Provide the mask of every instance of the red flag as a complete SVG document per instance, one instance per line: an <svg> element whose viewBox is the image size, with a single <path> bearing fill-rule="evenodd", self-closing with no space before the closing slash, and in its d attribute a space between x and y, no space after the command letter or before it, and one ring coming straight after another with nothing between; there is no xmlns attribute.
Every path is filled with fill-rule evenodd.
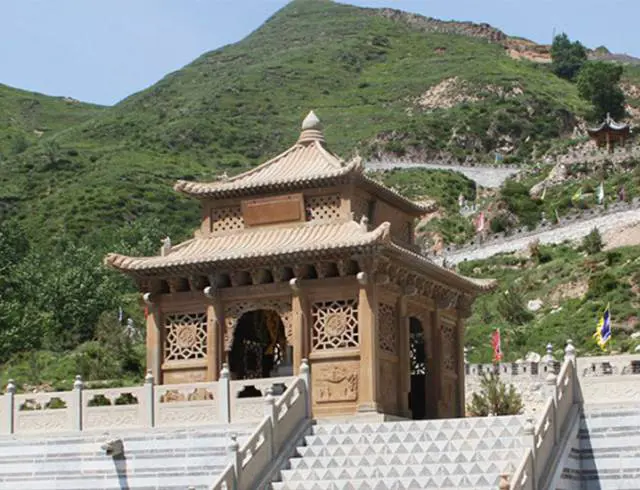
<svg viewBox="0 0 640 490"><path fill-rule="evenodd" d="M148 306L145 306L144 312L145 320L148 317L149 313L149 311Z"/></svg>
<svg viewBox="0 0 640 490"><path fill-rule="evenodd" d="M493 361L496 362L500 362L502 359L501 341L500 330L496 329L492 336L492 345L494 354Z"/></svg>
<svg viewBox="0 0 640 490"><path fill-rule="evenodd" d="M483 211L481 211L477 219L476 230L477 232L481 232L484 230L485 222L485 216Z"/></svg>

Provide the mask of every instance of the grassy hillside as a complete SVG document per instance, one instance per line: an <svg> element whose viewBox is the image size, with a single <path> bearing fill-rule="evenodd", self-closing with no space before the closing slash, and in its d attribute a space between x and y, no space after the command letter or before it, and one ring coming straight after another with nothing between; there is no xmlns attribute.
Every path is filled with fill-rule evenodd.
<svg viewBox="0 0 640 490"><path fill-rule="evenodd" d="M73 99L60 97L53 97L17 89L0 84L0 161L6 160L17 154L21 153L34 144L41 138L56 133L85 121L100 114L105 108L91 104L82 103Z"/></svg>
<svg viewBox="0 0 640 490"><path fill-rule="evenodd" d="M498 256L482 261L470 261L460 265L461 272L476 277L491 277L499 280L499 289L479 299L467 324L466 345L472 348L470 358L471 362L491 362L490 333L499 326L503 335L503 351L510 362L531 351L543 353L546 344L550 342L560 351L567 338L571 338L581 354L601 352L592 338L600 315L607 304L611 305L613 336L609 349L618 352L632 351L640 342L629 337L638 327L637 314L640 285L640 247L626 247L593 255L565 246L541 246L533 257L513 254ZM536 312L529 311L526 303L531 300L541 300L543 306Z"/></svg>
<svg viewBox="0 0 640 490"><path fill-rule="evenodd" d="M546 67L510 59L501 46L466 36L424 32L371 11L321 0L296 0L272 17L259 29L240 42L206 54L152 86L91 119L54 136L60 150L53 160L34 149L14 158L0 170L0 184L21 200L18 212L31 232L105 233L123 222L147 214L158 216L169 233L183 236L198 222L197 204L175 195L170 187L175 178L206 179L220 171L234 172L276 154L295 140L302 117L313 107L325 123L328 141L335 150L347 157L357 147L366 155L412 153L426 157L441 152L459 157L491 158L493 149L506 145L515 146L514 154L520 159L563 132L575 113L584 110L573 86L551 74ZM415 101L430 88L456 76L464 102L452 107L424 109Z"/></svg>

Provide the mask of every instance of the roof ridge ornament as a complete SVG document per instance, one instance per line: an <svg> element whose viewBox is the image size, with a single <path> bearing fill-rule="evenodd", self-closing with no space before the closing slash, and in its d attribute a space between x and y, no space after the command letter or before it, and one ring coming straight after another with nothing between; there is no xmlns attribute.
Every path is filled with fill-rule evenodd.
<svg viewBox="0 0 640 490"><path fill-rule="evenodd" d="M324 135L322 129L324 129L320 120L313 110L311 110L303 121L301 127L302 131L298 140L298 143L308 143L316 141L323 143L325 143Z"/></svg>

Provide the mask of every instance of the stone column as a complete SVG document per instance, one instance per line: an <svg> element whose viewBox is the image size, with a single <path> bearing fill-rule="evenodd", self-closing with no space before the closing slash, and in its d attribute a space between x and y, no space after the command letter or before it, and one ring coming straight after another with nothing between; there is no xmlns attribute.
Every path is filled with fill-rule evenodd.
<svg viewBox="0 0 640 490"><path fill-rule="evenodd" d="M222 327L224 324L224 312L221 300L218 294L217 288L213 286L208 286L204 288L204 294L207 299L207 366L206 381L218 381L219 372L222 368L223 356L223 350Z"/></svg>
<svg viewBox="0 0 640 490"><path fill-rule="evenodd" d="M398 368L399 378L398 401L397 405L400 416L411 418L411 412L409 408L409 394L411 387L410 346L409 347L410 337L410 331L409 318L407 314L407 299L405 295L400 295L397 301L397 316L396 325L398 336Z"/></svg>
<svg viewBox="0 0 640 490"><path fill-rule="evenodd" d="M294 375L298 375L303 359L308 358L310 348L309 327L307 320L309 312L308 309L308 304L305 293L301 288L299 279L293 277L289 282L293 294L291 306L291 319L293 355L292 361L293 365Z"/></svg>
<svg viewBox="0 0 640 490"><path fill-rule="evenodd" d="M442 365L442 342L440 328L440 314L437 308L431 312L430 319L430 325L431 351L432 355L428 367L428 392L430 412L427 417L436 418L440 417L440 403L442 384L442 379L444 372Z"/></svg>
<svg viewBox="0 0 640 490"><path fill-rule="evenodd" d="M154 378L158 384L162 384L163 377L161 368L163 355L163 335L160 314L160 310L157 304L153 301L151 293L148 292L143 294L143 299L146 306L146 326L147 370L150 369Z"/></svg>
<svg viewBox="0 0 640 490"><path fill-rule="evenodd" d="M375 283L367 272L359 272L356 277L359 283L358 318L360 349L360 368L359 375L358 412L379 412L378 397L378 383L379 373L378 350L378 306Z"/></svg>
<svg viewBox="0 0 640 490"><path fill-rule="evenodd" d="M456 324L456 341L457 365L457 392L458 402L456 410L456 416L460 417L464 417L466 413L465 404L465 366L464 343L464 320L458 312Z"/></svg>

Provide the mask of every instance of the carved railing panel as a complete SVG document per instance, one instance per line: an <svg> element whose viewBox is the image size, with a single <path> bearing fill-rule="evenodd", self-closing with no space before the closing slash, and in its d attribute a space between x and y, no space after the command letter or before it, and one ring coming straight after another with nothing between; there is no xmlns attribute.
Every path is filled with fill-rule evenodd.
<svg viewBox="0 0 640 490"><path fill-rule="evenodd" d="M82 391L82 426L84 430L143 427L147 425L148 406L143 386L131 388L86 390Z"/></svg>
<svg viewBox="0 0 640 490"><path fill-rule="evenodd" d="M230 396L231 418L232 422L243 421L257 421L262 419L264 415L264 398L269 388L272 388L274 394L277 398L289 387L295 378L291 377L277 377L272 378L266 378L246 380L237 380L231 381Z"/></svg>
<svg viewBox="0 0 640 490"><path fill-rule="evenodd" d="M15 395L14 402L14 421L16 433L45 433L69 431L74 429L74 416L76 412L77 397L74 392L51 392L47 393L40 393L20 395Z"/></svg>
<svg viewBox="0 0 640 490"><path fill-rule="evenodd" d="M155 425L159 427L168 426L185 426L214 424L219 421L218 392L218 382L213 382L201 383L177 384L157 386L154 393Z"/></svg>

